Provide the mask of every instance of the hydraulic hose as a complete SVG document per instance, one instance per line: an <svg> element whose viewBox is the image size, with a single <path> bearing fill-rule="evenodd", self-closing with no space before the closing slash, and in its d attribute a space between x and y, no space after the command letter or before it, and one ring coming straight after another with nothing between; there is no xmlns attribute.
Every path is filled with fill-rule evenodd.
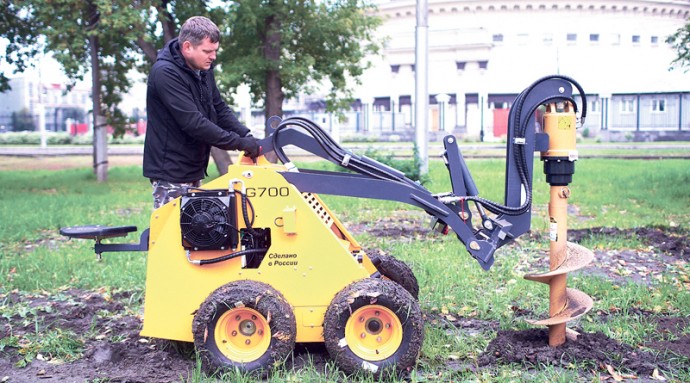
<svg viewBox="0 0 690 383"><path fill-rule="evenodd" d="M265 253L269 249L265 248L259 248L257 249L248 249L239 251L218 257L210 259L205 259L194 261L199 265L204 265L222 262L241 256L255 254Z"/></svg>
<svg viewBox="0 0 690 383"><path fill-rule="evenodd" d="M400 172L362 156L355 155L345 150L341 147L325 132L317 125L310 120L300 117L290 117L280 122L273 134L273 139L274 149L279 160L284 163L288 163L289 161L282 148L278 143L278 137L281 131L290 127L295 126L303 129L309 133L328 156L331 160L350 170L378 179L398 182L402 182L419 187L416 183L406 177Z"/></svg>
<svg viewBox="0 0 690 383"><path fill-rule="evenodd" d="M542 78L533 83L525 90L519 94L515 101L514 108L515 108L513 124L516 130L513 138L525 138L527 126L533 114L539 106L552 101L567 101L572 103L577 114L578 108L577 103L570 97L563 97L559 96L546 98L535 104L526 115L525 121L520 120L526 97L536 86L545 81L552 79L562 79L568 82L578 90L582 104L581 123L584 123L586 115L586 96L582 87L574 80L566 76L556 75ZM521 215L530 209L532 200L531 183L528 171L528 165L526 162L525 145L514 142L511 145L517 145L514 154L515 163L520 181L521 186L525 189L525 201L518 207L507 206L476 196L469 196L464 199L483 205L486 209L495 214L516 215Z"/></svg>

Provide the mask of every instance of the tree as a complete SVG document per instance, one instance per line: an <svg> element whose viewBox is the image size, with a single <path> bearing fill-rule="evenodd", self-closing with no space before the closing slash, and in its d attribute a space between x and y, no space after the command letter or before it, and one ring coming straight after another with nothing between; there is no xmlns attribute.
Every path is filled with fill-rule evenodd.
<svg viewBox="0 0 690 383"><path fill-rule="evenodd" d="M134 32L132 27L141 24L140 8L133 6L131 1L117 0L108 1L90 0L27 0L22 2L7 0L3 5L8 14L2 17L8 17L16 27L1 31L11 41L16 41L15 46L26 50L25 58L35 54L39 49L33 41L21 38L18 34L26 31L31 36L45 36L45 46L43 50L52 52L55 58L62 66L65 73L72 82L70 88L90 71L92 79L92 96L93 102L92 113L94 125L94 168L98 181L105 181L107 177L107 144L106 125L112 126L118 131L123 131L127 119L118 107L123 95L131 86L126 74L136 64L137 58L130 42Z"/></svg>
<svg viewBox="0 0 690 383"><path fill-rule="evenodd" d="M672 65L676 65L682 68L690 69L690 21L686 25L680 28L672 35L667 38L666 42L672 46L677 52L677 57L672 61Z"/></svg>
<svg viewBox="0 0 690 383"><path fill-rule="evenodd" d="M123 132L126 119L118 107L122 96L132 87L127 74L135 68L146 73L156 58L157 50L177 34L177 25L193 15L206 15L218 24L223 35L221 52L218 57L218 80L226 98L241 84L248 83L255 102L263 101L266 116L281 115L283 99L316 89L314 84L326 81L330 83L327 107L330 112L350 104L352 85L367 67L364 57L378 51L380 45L374 41L373 33L380 20L366 13L373 7L364 0L272 0L227 2L210 9L207 1L141 0L1 0L0 37L7 37L11 43L14 63L21 65L38 51L52 52L74 85L88 73L92 75L93 90L94 150L94 168L99 182L107 179L107 153L105 125L114 126L117 132ZM213 154L220 173L225 173L230 160L226 152L214 149ZM35 44L37 36L45 36L45 47Z"/></svg>
<svg viewBox="0 0 690 383"><path fill-rule="evenodd" d="M348 107L352 101L352 85L357 84L359 76L371 65L365 60L367 55L378 53L382 44L373 35L381 20L370 13L374 6L365 0L264 0L232 2L224 18L217 21L222 31L227 31L222 40L218 60L223 68L217 78L227 93L243 84L248 84L255 103L263 101L266 117L283 115L283 101L304 92L313 92L319 84L328 82L327 111L336 111Z"/></svg>
<svg viewBox="0 0 690 383"><path fill-rule="evenodd" d="M16 69L15 72L21 72L25 70L27 65L28 60L37 54L39 50L39 45L34 43L37 39L37 35L35 31L35 26L20 16L22 7L13 0L2 0L0 3L0 37L5 37L8 41L3 56L9 64L15 65ZM0 73L0 93L10 89L8 79L4 73Z"/></svg>

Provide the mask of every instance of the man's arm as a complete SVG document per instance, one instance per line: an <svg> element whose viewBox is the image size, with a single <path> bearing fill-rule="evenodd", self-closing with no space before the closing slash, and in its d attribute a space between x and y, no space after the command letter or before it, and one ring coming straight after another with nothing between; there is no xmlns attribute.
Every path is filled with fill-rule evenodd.
<svg viewBox="0 0 690 383"><path fill-rule="evenodd" d="M226 102L222 98L215 82L215 78L212 75L211 79L212 95L212 101L218 117L218 125L223 128L238 133L242 138L251 132L246 126L241 123L233 111L229 107Z"/></svg>
<svg viewBox="0 0 690 383"><path fill-rule="evenodd" d="M185 133L198 140L225 150L246 150L246 144L239 133L247 134L248 129L237 132L223 129L206 118L198 109L188 85L174 68L164 66L159 68L155 73L153 79L153 85L161 101L165 105L180 127Z"/></svg>

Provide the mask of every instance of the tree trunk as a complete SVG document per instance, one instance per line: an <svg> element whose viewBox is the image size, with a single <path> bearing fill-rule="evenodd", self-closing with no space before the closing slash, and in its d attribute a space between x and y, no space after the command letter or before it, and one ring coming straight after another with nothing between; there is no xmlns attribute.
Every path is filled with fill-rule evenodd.
<svg viewBox="0 0 690 383"><path fill-rule="evenodd" d="M155 46L149 42L145 40L143 36L140 36L137 40L137 44L144 54L145 56L151 64L155 63L157 56L157 50Z"/></svg>
<svg viewBox="0 0 690 383"><path fill-rule="evenodd" d="M282 118L283 114L282 105L285 97L282 88L282 83L279 70L281 45L280 20L276 15L271 15L265 19L265 28L266 34L264 35L263 48L264 58L270 62L266 77L265 117L266 121L273 116L278 116ZM277 158L274 153L270 153L265 157L272 162L276 162ZM266 137L272 133L272 128L266 127Z"/></svg>
<svg viewBox="0 0 690 383"><path fill-rule="evenodd" d="M228 171L228 167L232 164L232 160L228 152L216 147L211 147L211 155L216 165L218 171L221 176L226 174Z"/></svg>
<svg viewBox="0 0 690 383"><path fill-rule="evenodd" d="M92 82L93 144L93 166L95 175L98 182L103 182L107 181L108 171L107 133L106 125L103 122L103 118L101 110L101 76L99 62L99 37L92 33L89 38L91 62ZM90 18L88 26L89 29L96 29L99 19L99 14L95 4L89 1L89 14Z"/></svg>

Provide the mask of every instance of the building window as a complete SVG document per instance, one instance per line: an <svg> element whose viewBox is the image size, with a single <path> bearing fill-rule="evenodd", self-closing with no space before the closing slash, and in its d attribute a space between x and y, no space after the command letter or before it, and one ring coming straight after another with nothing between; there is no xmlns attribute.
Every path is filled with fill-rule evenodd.
<svg viewBox="0 0 690 383"><path fill-rule="evenodd" d="M591 101L590 106L589 112L595 113L599 112L600 106L599 108L600 102L598 99L596 100Z"/></svg>
<svg viewBox="0 0 690 383"><path fill-rule="evenodd" d="M634 100L630 99L623 99L625 100L621 100L620 107L621 114L622 113L634 113L635 111L634 104L635 106Z"/></svg>
<svg viewBox="0 0 690 383"><path fill-rule="evenodd" d="M466 62L464 61L456 61L456 69L459 70L465 70Z"/></svg>
<svg viewBox="0 0 690 383"><path fill-rule="evenodd" d="M651 36L650 41L652 45L657 45L658 43L658 36Z"/></svg>
<svg viewBox="0 0 690 383"><path fill-rule="evenodd" d="M655 112L662 113L666 111L665 103L666 99L653 99L652 102L652 112Z"/></svg>
<svg viewBox="0 0 690 383"><path fill-rule="evenodd" d="M576 42L577 40L577 34L575 33L568 33L566 37L566 40L569 42Z"/></svg>
<svg viewBox="0 0 690 383"><path fill-rule="evenodd" d="M373 110L377 112L390 111L391 101L390 97L375 97L374 99Z"/></svg>
<svg viewBox="0 0 690 383"><path fill-rule="evenodd" d="M503 42L503 34L494 34L492 37L492 41L495 42Z"/></svg>
<svg viewBox="0 0 690 383"><path fill-rule="evenodd" d="M390 66L391 68L391 72L394 73L398 73L400 68L400 65L392 65Z"/></svg>
<svg viewBox="0 0 690 383"><path fill-rule="evenodd" d="M480 61L478 62L479 68L480 69L487 69L488 65L488 61Z"/></svg>
<svg viewBox="0 0 690 383"><path fill-rule="evenodd" d="M589 41L592 42L599 42L599 34L590 34L589 37Z"/></svg>
<svg viewBox="0 0 690 383"><path fill-rule="evenodd" d="M632 43L635 44L639 44L640 42L640 36L638 35L633 35L632 38Z"/></svg>
<svg viewBox="0 0 690 383"><path fill-rule="evenodd" d="M553 41L553 34L551 33L545 33L543 37L543 42L550 45Z"/></svg>

